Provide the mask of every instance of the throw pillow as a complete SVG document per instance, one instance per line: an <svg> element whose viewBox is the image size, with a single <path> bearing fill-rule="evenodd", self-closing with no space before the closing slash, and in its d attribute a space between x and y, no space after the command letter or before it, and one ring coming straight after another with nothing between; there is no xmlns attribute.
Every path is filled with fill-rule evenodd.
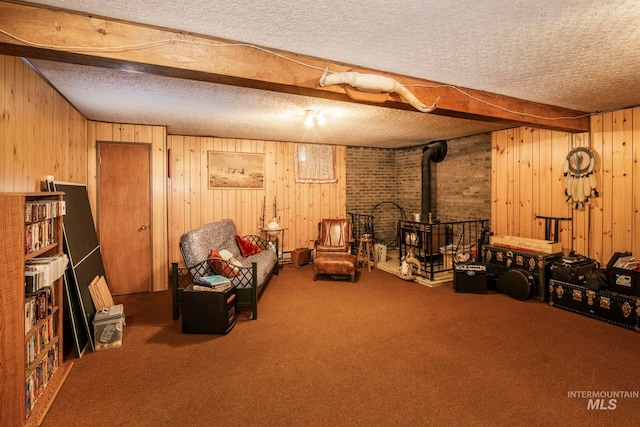
<svg viewBox="0 0 640 427"><path fill-rule="evenodd" d="M219 251L221 257L232 264L237 267L242 267L242 264L232 253L225 249L223 249Z"/></svg>
<svg viewBox="0 0 640 427"><path fill-rule="evenodd" d="M261 252L260 248L252 242L236 234L235 238L239 248L244 258Z"/></svg>
<svg viewBox="0 0 640 427"><path fill-rule="evenodd" d="M231 277L238 276L239 274L238 268L234 266L227 262L220 260L224 257L214 248L212 248L209 255L209 264L216 274L222 275L226 277Z"/></svg>

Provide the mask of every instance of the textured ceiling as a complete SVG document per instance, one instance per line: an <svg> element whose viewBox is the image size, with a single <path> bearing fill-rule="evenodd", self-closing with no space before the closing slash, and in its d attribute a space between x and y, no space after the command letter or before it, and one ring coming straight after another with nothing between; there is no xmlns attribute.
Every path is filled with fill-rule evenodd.
<svg viewBox="0 0 640 427"><path fill-rule="evenodd" d="M34 2L119 19L239 41L371 68L588 112L596 112L640 105L640 24L640 3L636 0L599 1L591 0L496 0L484 3L473 0L417 0L345 2L341 0L309 1L259 0L248 2L217 0L110 0L47 0ZM386 147L412 146L436 139L449 139L510 126L502 124L464 120L419 113L178 79L36 60L31 63L86 116L95 120L167 125L168 133ZM325 110L330 118L323 130L309 131L300 124L305 109Z"/></svg>

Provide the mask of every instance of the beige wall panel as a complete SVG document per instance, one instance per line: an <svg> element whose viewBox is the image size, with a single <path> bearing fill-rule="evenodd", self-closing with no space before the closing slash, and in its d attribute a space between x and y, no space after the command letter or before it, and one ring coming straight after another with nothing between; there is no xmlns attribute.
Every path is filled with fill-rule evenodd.
<svg viewBox="0 0 640 427"><path fill-rule="evenodd" d="M96 139L99 141L114 141L113 124L109 123L101 122L96 122Z"/></svg>
<svg viewBox="0 0 640 427"><path fill-rule="evenodd" d="M540 193L539 197L538 214L542 216L552 216L552 178L552 156L553 148L551 142L551 131L547 130L536 130L538 137L537 139L540 156L539 154L540 170L539 181ZM544 239L545 235L545 220L538 220L536 223L538 227L537 235L539 239Z"/></svg>
<svg viewBox="0 0 640 427"><path fill-rule="evenodd" d="M136 126L132 124L120 124L116 126L118 126L119 132L119 142L136 142L136 134L135 130Z"/></svg>
<svg viewBox="0 0 640 427"><path fill-rule="evenodd" d="M8 61L9 57L0 55L0 105L3 109L2 121L0 119L0 139L2 142L0 145L0 162L3 166L0 170L0 190L7 191L4 187L5 183L11 181L12 169L11 155L12 151L8 139L9 135L8 124L10 117L8 111L11 93L12 73L7 73Z"/></svg>
<svg viewBox="0 0 640 427"><path fill-rule="evenodd" d="M517 160L515 156L515 143L516 135L519 131L519 129L511 129L507 131L507 144L506 148L507 164L507 176L506 180L507 192L507 209L505 221L507 230L506 234L515 234L515 230L514 225L515 225L514 216L515 205L517 202L515 189L516 181L515 177L517 169L515 164Z"/></svg>
<svg viewBox="0 0 640 427"><path fill-rule="evenodd" d="M41 189L41 180L46 176L53 176L57 180L87 182L87 121L65 100L19 58L0 55L0 75L2 88L0 98L2 105L3 117L0 123L0 191L36 191Z"/></svg>
<svg viewBox="0 0 640 427"><path fill-rule="evenodd" d="M595 259L603 260L603 238L602 240L603 212L602 183L603 181L603 162L602 158L603 148L603 115L596 115L591 118L591 129L590 136L591 146L594 152L596 159L596 164L594 168L594 172L598 186L596 187L601 197L592 198L590 205L590 215L589 228L585 231L588 235L590 252Z"/></svg>
<svg viewBox="0 0 640 427"><path fill-rule="evenodd" d="M542 130L533 130L531 142L534 148L531 155L532 185L535 194L532 198L532 212L539 215L572 218L572 222L561 222L559 239L563 244L563 251L574 250L606 264L615 251L640 251L640 215L636 211L640 202L640 196L636 194L640 185L640 150L636 148L640 142L639 108L600 114L591 118L591 133L572 134ZM528 153L522 149L511 154L509 139L530 130L522 129L495 132L492 136L492 225L495 234L510 234L536 238L544 238L544 221L536 221L530 235L520 213L520 223L510 220L509 210L501 201L504 194L507 198L506 204L526 204L523 197L510 189L515 187L515 176L511 176L511 170L520 169L520 188L524 188L528 176L526 164ZM593 198L583 211L574 209L566 200L563 176L566 157L570 149L579 146L591 146L596 156L595 176L597 192L601 195ZM505 185L500 185L505 177L510 177ZM513 180L514 186L508 185Z"/></svg>
<svg viewBox="0 0 640 427"><path fill-rule="evenodd" d="M633 199L633 206L632 210L633 214L631 227L632 233L631 252L637 255L640 255L640 107L633 108L633 130L632 139L634 143L632 144L633 166L633 185L632 189Z"/></svg>
<svg viewBox="0 0 640 427"><path fill-rule="evenodd" d="M572 244L571 249L580 254L585 254L589 253L588 240L587 234L589 229L590 214L591 208L587 205L584 209L572 209L573 220L571 224L572 240ZM572 148L577 147L589 147L589 134L575 134L573 138Z"/></svg>
<svg viewBox="0 0 640 427"><path fill-rule="evenodd" d="M564 166L567 155L571 148L571 135L564 132L556 132L551 132L552 142L552 155L551 170L552 184L551 188L552 200L552 216L568 218L572 216L572 211L571 207L566 201L564 179ZM556 239L563 243L563 250L568 253L571 249L572 245L572 229L571 222L562 221L559 225L559 235Z"/></svg>
<svg viewBox="0 0 640 427"><path fill-rule="evenodd" d="M202 175L207 175L208 171L207 164L207 155L202 156L201 145L201 138L197 137L191 137L187 139L189 144L188 151L189 158L188 173L189 195L188 202L190 206L190 224L201 224L205 222L202 219L201 203L202 195L207 187L202 188L201 184L202 180Z"/></svg>
<svg viewBox="0 0 640 427"><path fill-rule="evenodd" d="M297 229L296 241L299 243L295 246L302 247L313 247L313 241L315 240L317 232L317 224L310 208L312 193L311 195L312 185L307 183L295 183L296 193L296 201Z"/></svg>
<svg viewBox="0 0 640 427"><path fill-rule="evenodd" d="M201 201L202 217L202 221L205 223L213 221L214 215L214 200L213 191L209 190L203 196ZM214 138L201 138L200 155L203 160L208 163L208 152L213 151L214 143ZM200 176L200 188L208 188L208 173L202 173Z"/></svg>
<svg viewBox="0 0 640 427"><path fill-rule="evenodd" d="M532 164L533 150L533 133L531 128L521 128L521 132L519 140L519 184L515 189L519 196L518 213L521 232L529 236L533 236L533 227L535 220L535 215L533 211L533 168Z"/></svg>
<svg viewBox="0 0 640 427"><path fill-rule="evenodd" d="M508 200L507 175L507 143L508 133L504 131L493 133L492 140L493 149L492 157L494 166L495 192L492 196L493 203L492 214L492 219L491 223L495 234L508 234L507 223L507 204Z"/></svg>
<svg viewBox="0 0 640 427"><path fill-rule="evenodd" d="M498 153L500 149L498 144L499 136L504 134L497 132L493 132L491 136L491 207L490 225L494 231L497 230L498 202L498 188L497 183L498 181L497 177L498 171L497 163L498 165Z"/></svg>
<svg viewBox="0 0 640 427"><path fill-rule="evenodd" d="M12 57L4 56L0 56L4 76L3 85L3 118L2 122L3 130L2 158L3 166L0 170L3 171L1 186L3 191L7 192L14 191L14 184L16 180L14 154L14 148L17 125L17 115L15 109L15 100L18 95L15 90L15 62L19 59Z"/></svg>
<svg viewBox="0 0 640 427"><path fill-rule="evenodd" d="M284 229L284 251L290 251L297 247L311 247L317 235L317 224L323 216L337 217L346 215L346 210L344 181L346 160L346 147L338 147L336 160L338 182L334 184L295 184L294 156L295 143L174 136L168 136L168 145L171 149L171 166L169 213L169 257L171 261L181 261L178 245L180 235L186 231L207 222L233 218L240 234L260 234L261 223L260 218L264 215L266 224L274 217L274 202L276 206L275 215ZM221 189L209 190L206 184L207 157L206 153L210 150L265 153L265 190Z"/></svg>
<svg viewBox="0 0 640 427"><path fill-rule="evenodd" d="M134 127L134 142L148 142L154 140L154 126L136 125Z"/></svg>
<svg viewBox="0 0 640 427"><path fill-rule="evenodd" d="M532 224L531 238L540 239L544 238L544 232L540 232L543 220L535 218L538 215L543 215L540 210L541 208L541 179L542 169L540 159L541 152L540 141L540 132L535 129L530 129L531 157L531 184L532 192L531 196L532 212L533 219L531 220Z"/></svg>
<svg viewBox="0 0 640 427"><path fill-rule="evenodd" d="M87 188L91 208L93 212L97 212L97 178L98 171L97 146L97 141L110 141L114 132L112 132L113 126L110 124L99 122L89 121L87 134L87 167L88 171ZM97 230L98 226L97 217L94 214L94 222Z"/></svg>
<svg viewBox="0 0 640 427"><path fill-rule="evenodd" d="M139 135L147 134L145 129L150 128L150 136L152 143L152 179L151 183L152 187L152 193L151 197L152 205L152 233L153 291L159 290L168 289L169 285L167 272L170 267L168 262L167 211L167 168L168 162L166 148L166 128L163 126L157 126L149 127L145 126Z"/></svg>
<svg viewBox="0 0 640 427"><path fill-rule="evenodd" d="M30 117L26 114L25 107L28 98L27 87L25 80L25 74L27 70L19 60L14 61L15 73L15 80L14 89L19 96L14 97L14 109L13 113L17 120L17 125L13 132L13 137L11 142L13 153L14 172L16 176L22 177L24 181L25 191L34 191L33 184L29 181L29 177L24 162L25 161L24 154L25 150L24 145L28 143L25 139L25 135L27 135L30 124L22 121L23 117Z"/></svg>
<svg viewBox="0 0 640 427"><path fill-rule="evenodd" d="M613 194L612 213L613 217L612 230L612 249L615 253L630 250L633 203L633 169L632 132L633 126L632 119L634 110L628 109L614 112L614 125L612 142L614 147L612 176Z"/></svg>
<svg viewBox="0 0 640 427"><path fill-rule="evenodd" d="M186 137L176 136L167 136L167 144L170 151L170 164L171 166L169 184L168 229L169 239L169 260L176 261L181 259L179 248L179 239L181 235L187 228L185 224L185 209L186 207L184 185L184 144Z"/></svg>
<svg viewBox="0 0 640 427"><path fill-rule="evenodd" d="M612 232L613 213L612 208L614 199L613 186L613 113L604 113L602 121L603 125L602 138L602 150L601 154L602 160L602 183L601 200L603 208L602 225L602 254L606 259L612 252Z"/></svg>

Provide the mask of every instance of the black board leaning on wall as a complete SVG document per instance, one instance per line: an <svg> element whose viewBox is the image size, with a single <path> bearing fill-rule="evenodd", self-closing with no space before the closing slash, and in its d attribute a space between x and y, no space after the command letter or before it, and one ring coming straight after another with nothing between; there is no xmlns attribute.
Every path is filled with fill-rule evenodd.
<svg viewBox="0 0 640 427"><path fill-rule="evenodd" d="M74 334L78 348L78 352L81 356L88 341L94 349L92 323L96 311L88 287L92 280L97 276L105 275L97 234L95 228L86 185L75 183L48 181L47 188L51 191L60 191L65 193L64 198L66 205L66 215L63 222L64 226L64 249L70 259L70 264L67 274L69 307Z"/></svg>

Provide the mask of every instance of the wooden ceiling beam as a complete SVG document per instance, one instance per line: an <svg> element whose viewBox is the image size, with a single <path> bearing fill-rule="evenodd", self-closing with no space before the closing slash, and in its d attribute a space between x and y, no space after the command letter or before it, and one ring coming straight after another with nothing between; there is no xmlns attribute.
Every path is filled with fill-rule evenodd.
<svg viewBox="0 0 640 427"><path fill-rule="evenodd" d="M0 53L9 55L125 70L186 79L190 79L350 102L365 103L384 107L416 111L413 107L398 95L392 94L382 103L377 103L366 97L350 97L341 85L320 86L319 82L325 68L334 72L353 71L382 75L393 78L404 85L425 104L430 105L439 97L437 108L432 114L573 132L585 132L589 130L589 118L587 113L504 96L376 70L363 70L353 65L226 40L93 16L76 12L18 3L0 2Z"/></svg>

